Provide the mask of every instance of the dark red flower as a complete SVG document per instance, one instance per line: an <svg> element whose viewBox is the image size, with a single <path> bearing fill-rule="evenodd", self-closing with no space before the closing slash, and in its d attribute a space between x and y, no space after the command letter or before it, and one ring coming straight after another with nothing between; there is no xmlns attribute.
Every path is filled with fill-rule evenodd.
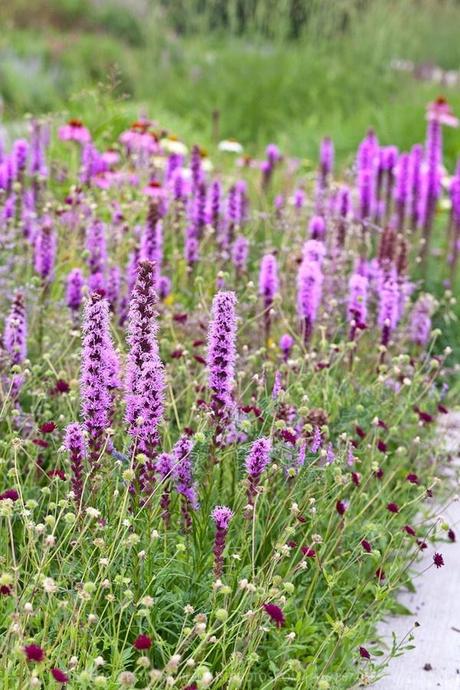
<svg viewBox="0 0 460 690"><path fill-rule="evenodd" d="M184 323L186 322L188 317L187 313L183 313L181 314L174 314L173 316L173 320L179 323Z"/></svg>
<svg viewBox="0 0 460 690"><path fill-rule="evenodd" d="M386 577L385 573L382 568L378 568L375 573L375 576L381 581L383 581Z"/></svg>
<svg viewBox="0 0 460 690"><path fill-rule="evenodd" d="M65 684L69 682L69 678L65 672L60 669L55 667L51 669L51 673L53 677L58 683Z"/></svg>
<svg viewBox="0 0 460 690"><path fill-rule="evenodd" d="M452 543L456 542L456 535L454 531L455 530L449 529L447 533L448 538Z"/></svg>
<svg viewBox="0 0 460 690"><path fill-rule="evenodd" d="M197 340L193 341L192 346L194 347L198 347L204 345L206 341L202 339Z"/></svg>
<svg viewBox="0 0 460 690"><path fill-rule="evenodd" d="M363 548L367 553L371 553L372 549L372 546L369 541L368 541L364 539L361 541L361 545Z"/></svg>
<svg viewBox="0 0 460 690"><path fill-rule="evenodd" d="M360 656L361 658L370 659L370 654L366 648L362 646L360 646L359 649Z"/></svg>
<svg viewBox="0 0 460 690"><path fill-rule="evenodd" d="M188 685L183 688L183 690L198 690L197 685L195 683L191 683L193 684Z"/></svg>
<svg viewBox="0 0 460 690"><path fill-rule="evenodd" d="M0 496L0 500L4 500L9 499L13 501L14 502L18 500L19 498L19 494L17 490L13 489L8 489L1 493Z"/></svg>
<svg viewBox="0 0 460 690"><path fill-rule="evenodd" d="M385 453L387 450L387 445L383 440L379 439L377 441L377 448L380 452Z"/></svg>
<svg viewBox="0 0 460 690"><path fill-rule="evenodd" d="M53 478L53 477L57 477L62 480L65 481L66 477L64 471L60 469L52 469L47 472L48 477Z"/></svg>
<svg viewBox="0 0 460 690"><path fill-rule="evenodd" d="M316 555L316 551L310 547L304 546L302 548L301 546L301 551L304 556L308 558L314 558Z"/></svg>
<svg viewBox="0 0 460 690"><path fill-rule="evenodd" d="M47 448L49 447L49 443L43 439L37 438L32 441L34 444L35 445L42 448Z"/></svg>
<svg viewBox="0 0 460 690"><path fill-rule="evenodd" d="M8 585L1 585L0 588L0 595L4 596L8 596L11 594L12 590L10 586Z"/></svg>
<svg viewBox="0 0 460 690"><path fill-rule="evenodd" d="M416 536L416 532L413 527L409 525L405 525L403 529L409 535L414 537Z"/></svg>
<svg viewBox="0 0 460 690"><path fill-rule="evenodd" d="M143 650L147 650L151 648L152 642L151 638L145 634L140 634L135 640L133 644L134 648L140 651Z"/></svg>
<svg viewBox="0 0 460 690"><path fill-rule="evenodd" d="M396 503L392 502L391 502L387 504L387 510L392 513L398 513L399 511L399 507Z"/></svg>
<svg viewBox="0 0 460 690"><path fill-rule="evenodd" d="M417 538L417 543L421 551L422 549L422 551L429 547L425 541L418 539Z"/></svg>
<svg viewBox="0 0 460 690"><path fill-rule="evenodd" d="M51 433L56 429L56 424L52 421L48 421L50 422L46 422L39 426L39 431L44 434Z"/></svg>
<svg viewBox="0 0 460 690"><path fill-rule="evenodd" d="M355 429L356 434L362 439L364 439L366 435L366 433L360 426L356 426Z"/></svg>
<svg viewBox="0 0 460 690"><path fill-rule="evenodd" d="M345 513L347 509L347 504L344 502L346 501L338 500L336 504L336 511L337 511L339 515L343 516Z"/></svg>
<svg viewBox="0 0 460 690"><path fill-rule="evenodd" d="M40 662L44 660L45 656L44 650L40 646L33 644L23 646L23 650L26 656L28 661Z"/></svg>
<svg viewBox="0 0 460 690"><path fill-rule="evenodd" d="M413 473L409 473L406 478L407 481L413 484L418 484L419 482L418 476L417 475Z"/></svg>
<svg viewBox="0 0 460 690"><path fill-rule="evenodd" d="M377 479L381 480L383 478L384 474L384 472L382 468L378 468L374 473L374 475Z"/></svg>
<svg viewBox="0 0 460 690"><path fill-rule="evenodd" d="M353 484L358 487L359 485L360 487L361 477L360 473L356 472L352 472L351 475Z"/></svg>
<svg viewBox="0 0 460 690"><path fill-rule="evenodd" d="M273 620L277 627L282 627L285 623L285 617L283 612L280 607L274 604L268 603L270 604L264 604L263 607L268 616Z"/></svg>
<svg viewBox="0 0 460 690"><path fill-rule="evenodd" d="M378 420L378 424L377 422L378 427L382 428L386 430L388 430L388 426L387 425L383 420L379 419Z"/></svg>
<svg viewBox="0 0 460 690"><path fill-rule="evenodd" d="M193 355L193 358L199 363L203 365L206 365L207 363L205 358L200 355Z"/></svg>
<svg viewBox="0 0 460 690"><path fill-rule="evenodd" d="M433 417L429 413L422 411L418 406L414 406L414 411L418 414L420 421L424 422L425 423L430 423L433 421Z"/></svg>
<svg viewBox="0 0 460 690"><path fill-rule="evenodd" d="M172 359L178 359L182 357L183 355L183 351L180 349L176 349L171 352L170 355Z"/></svg>
<svg viewBox="0 0 460 690"><path fill-rule="evenodd" d="M295 445L296 443L297 438L295 434L286 429L284 429L279 432L280 437L286 442L292 444L290 445Z"/></svg>
<svg viewBox="0 0 460 690"><path fill-rule="evenodd" d="M436 568L440 568L445 565L442 554L441 554L437 552L433 555L433 561Z"/></svg>
<svg viewBox="0 0 460 690"><path fill-rule="evenodd" d="M438 404L437 408L440 413L444 414L448 414L449 411L448 410L443 404Z"/></svg>
<svg viewBox="0 0 460 690"><path fill-rule="evenodd" d="M68 383L64 380L62 379L58 379L53 390L56 394L62 394L67 393L70 391L70 387Z"/></svg>

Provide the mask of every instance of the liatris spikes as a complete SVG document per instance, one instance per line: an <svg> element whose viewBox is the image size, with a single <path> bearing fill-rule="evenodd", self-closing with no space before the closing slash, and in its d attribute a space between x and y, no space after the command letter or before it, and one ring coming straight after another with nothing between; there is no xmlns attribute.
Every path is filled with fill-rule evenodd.
<svg viewBox="0 0 460 690"><path fill-rule="evenodd" d="M248 486L247 493L248 505L253 506L255 497L257 493L260 480L262 474L270 462L271 442L269 438L262 438L253 442L248 455L245 461L245 467L248 477Z"/></svg>
<svg viewBox="0 0 460 690"><path fill-rule="evenodd" d="M209 221L215 232L217 233L219 228L221 199L222 192L220 182L216 179L211 185L210 190L209 211L208 213Z"/></svg>
<svg viewBox="0 0 460 690"><path fill-rule="evenodd" d="M342 187L338 190L336 202L337 226L337 242L340 248L344 245L346 235L348 219L351 207L350 190L346 187Z"/></svg>
<svg viewBox="0 0 460 690"><path fill-rule="evenodd" d="M376 176L378 149L378 141L374 133L371 129L359 146L357 157L357 180L359 196L359 202L358 217L363 222L369 219L375 209L376 193Z"/></svg>
<svg viewBox="0 0 460 690"><path fill-rule="evenodd" d="M368 278L358 273L354 273L349 280L348 314L350 321L350 329L349 340L353 341L356 334L356 330L365 328L367 315L367 298Z"/></svg>
<svg viewBox="0 0 460 690"><path fill-rule="evenodd" d="M158 286L158 280L160 275L163 256L163 225L161 220L157 220L153 226L148 221L145 227L142 236L140 250L140 260L147 260L155 262L156 276L156 283Z"/></svg>
<svg viewBox="0 0 460 690"><path fill-rule="evenodd" d="M12 365L23 363L27 355L27 320L23 293L17 292L8 315L5 321L5 325L3 339L3 345L9 356Z"/></svg>
<svg viewBox="0 0 460 690"><path fill-rule="evenodd" d="M279 284L278 279L276 257L272 254L267 254L262 258L259 275L259 293L263 299L264 309L264 314L265 334L266 340L269 336L270 330L270 311L272 307L274 299L277 293Z"/></svg>
<svg viewBox="0 0 460 690"><path fill-rule="evenodd" d="M423 158L423 145L417 144L412 147L410 155L409 174L410 196L410 211L411 227L413 231L419 226L419 217L420 193L422 181L421 169Z"/></svg>
<svg viewBox="0 0 460 690"><path fill-rule="evenodd" d="M173 459L172 474L176 484L176 490L182 496L181 508L184 532L189 532L192 526L191 515L191 510L195 510L199 507L196 489L193 479L193 469L191 455L193 447L193 441L184 436L178 440L173 449Z"/></svg>
<svg viewBox="0 0 460 690"><path fill-rule="evenodd" d="M326 231L326 225L325 221L323 217L319 215L316 215L311 218L309 225L309 229L311 240L320 240L324 239Z"/></svg>
<svg viewBox="0 0 460 690"><path fill-rule="evenodd" d="M450 219L451 249L450 254L451 274L452 282L454 278L460 249L460 161L457 165L456 172L450 183L449 192L451 200L451 215Z"/></svg>
<svg viewBox="0 0 460 690"><path fill-rule="evenodd" d="M321 214L324 210L325 195L328 185L328 180L333 167L334 159L334 146L332 141L328 136L322 140L320 150L320 162L316 187L316 211Z"/></svg>
<svg viewBox="0 0 460 690"><path fill-rule="evenodd" d="M397 281L394 270L390 270L383 278L380 295L378 314L378 324L382 331L381 341L382 345L386 347L389 341L390 335L397 325L399 312L399 293Z"/></svg>
<svg viewBox="0 0 460 690"><path fill-rule="evenodd" d="M428 294L424 294L419 297L412 310L410 317L410 321L409 332L411 340L416 344L420 346L426 345L430 337L431 325L431 318L436 306L436 303L432 296Z"/></svg>
<svg viewBox="0 0 460 690"><path fill-rule="evenodd" d="M396 178L394 192L394 196L396 207L396 217L397 229L401 231L404 227L404 224L409 196L410 155L406 153L402 153L399 157L395 173Z"/></svg>
<svg viewBox="0 0 460 690"><path fill-rule="evenodd" d="M106 293L106 297L109 303L111 311L114 313L117 311L118 302L119 302L121 282L121 272L119 266L112 266L109 271L107 276Z"/></svg>
<svg viewBox="0 0 460 690"><path fill-rule="evenodd" d="M294 340L290 334L285 333L281 337L279 342L279 346L282 353L285 363L289 358L294 342Z"/></svg>
<svg viewBox="0 0 460 690"><path fill-rule="evenodd" d="M305 344L309 342L312 334L313 326L316 320L319 306L321 301L323 277L320 266L317 262L311 261L304 259L299 269L297 281L297 312L302 324L302 332Z"/></svg>
<svg viewBox="0 0 460 690"><path fill-rule="evenodd" d="M81 425L77 423L72 423L67 426L65 435L64 446L69 453L71 470L72 474L71 479L71 484L75 502L78 510L80 510L82 504L84 477L83 479L84 466L84 462L86 455L86 445Z"/></svg>
<svg viewBox="0 0 460 690"><path fill-rule="evenodd" d="M165 388L164 368L160 358L156 336L157 328L155 306L157 299L155 288L155 265L149 261L142 261L139 265L136 283L131 297L128 320L128 341L130 348L128 359L126 377L126 417L128 424L128 432L135 441L137 451L145 454L151 460L159 440L158 428L163 416Z"/></svg>
<svg viewBox="0 0 460 690"><path fill-rule="evenodd" d="M66 304L75 317L81 306L83 297L84 278L81 269L75 268L68 274L66 284Z"/></svg>
<svg viewBox="0 0 460 690"><path fill-rule="evenodd" d="M44 219L39 229L35 240L34 255L34 263L35 269L45 285L50 283L53 278L56 250L56 235L51 226L49 219Z"/></svg>
<svg viewBox="0 0 460 690"><path fill-rule="evenodd" d="M212 511L211 516L214 522L216 529L214 545L213 551L214 555L214 574L217 579L222 575L223 567L223 555L227 535L230 522L234 514L232 510L225 506L216 506Z"/></svg>
<svg viewBox="0 0 460 690"><path fill-rule="evenodd" d="M218 424L230 416L233 409L233 389L234 385L236 349L236 294L227 290L216 294L212 303L211 321L209 325L208 336L207 366L208 370L208 383L212 397L212 407L215 419Z"/></svg>
<svg viewBox="0 0 460 690"><path fill-rule="evenodd" d="M81 371L81 405L85 428L88 433L89 457L90 463L93 470L98 469L102 452L107 442L106 431L110 425L112 402L109 379L112 366L110 359L110 351L109 312L108 303L97 293L93 293L85 306L83 325L83 341Z"/></svg>
<svg viewBox="0 0 460 690"><path fill-rule="evenodd" d="M246 237L239 235L235 240L233 244L231 253L232 257L232 261L235 267L238 278L246 269L246 267L249 249L249 243Z"/></svg>

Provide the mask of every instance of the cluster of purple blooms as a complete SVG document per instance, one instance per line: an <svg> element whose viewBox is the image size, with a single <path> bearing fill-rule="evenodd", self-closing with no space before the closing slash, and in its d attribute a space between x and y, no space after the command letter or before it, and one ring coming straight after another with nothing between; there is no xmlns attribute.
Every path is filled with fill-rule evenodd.
<svg viewBox="0 0 460 690"><path fill-rule="evenodd" d="M113 457L113 426L123 408L124 428L130 440L129 459L135 475L129 490L147 502L159 485L162 516L166 527L170 525L172 491L180 502L183 532L190 532L200 502L192 432L181 428L179 439L168 453L163 447L162 427L166 414L167 377L158 339L159 317L173 301L177 251L182 251L183 271L193 281L205 247L213 243L216 261L222 267L207 324L206 357L194 357L206 367L207 380L204 404L212 423L212 451L237 435L241 407L237 382L237 290L253 268L249 257L258 251L258 311L254 319L254 340L262 347L269 346L277 317L275 300L296 306L296 313L279 340L280 366L289 367L294 348L306 352L314 348L318 320L329 338L335 329L356 348L367 329L377 331L382 352L389 348L401 322L400 336L421 349L428 344L436 302L430 294L417 293L408 273L408 252L414 250L406 232L421 233L420 263L429 255L431 232L443 189L442 126L457 124L446 102L440 99L429 106L426 142L402 153L395 146L381 146L374 131L369 131L358 148L354 169L355 185L333 184L334 146L330 138L322 141L313 200L301 186L292 191L296 234L285 265L290 269L282 273L284 246L252 246L245 229L253 217L247 179L240 178L228 185L210 173L205 155L197 146L189 153L174 148L174 141L155 134L152 122L140 119L119 137L119 150L99 151L84 123L74 119L59 130L59 138L76 146L80 154L77 187L72 187L57 212L44 212L43 196L52 170L48 160L49 129L34 122L29 140L16 140L8 153L0 149L0 224L4 237L12 237L30 247L44 305L58 279L58 236L80 241L81 265L66 268L64 299L75 328L83 312L80 389L81 421L67 426L64 444L70 460L72 490L77 506L84 504L86 487ZM20 369L27 357L27 295L22 290L13 295L2 338L2 358ZM253 513L269 463L273 438L253 439L244 461L248 514ZM451 203L448 262L455 272L460 245L460 164L446 188ZM214 552L216 578L222 574L225 543L233 513L227 506L218 506L211 512L216 530ZM273 143L258 167L260 192L268 205L273 180L284 158ZM282 437L297 448L289 463L288 476L297 476L306 461L307 444L298 427ZM140 189L145 220L131 229L126 222L121 193L133 194ZM318 424L314 425L307 452L323 450L327 465L335 461L333 444L325 445ZM274 200L274 219L287 228L290 204L282 195ZM123 361L115 347L112 332L119 327L126 332L127 353ZM102 189L111 202L101 218L96 215L92 201ZM9 380L13 402L18 406L23 378L16 370ZM283 376L275 371L272 403L281 407ZM117 258L128 235L130 252L124 264ZM151 157L162 157L164 165L155 167ZM248 409L257 416L255 403Z"/></svg>

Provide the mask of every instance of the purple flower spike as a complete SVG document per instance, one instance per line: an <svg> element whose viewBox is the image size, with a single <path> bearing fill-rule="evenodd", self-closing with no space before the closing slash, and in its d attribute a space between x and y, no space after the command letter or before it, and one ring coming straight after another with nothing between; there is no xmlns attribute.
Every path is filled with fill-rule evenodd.
<svg viewBox="0 0 460 690"><path fill-rule="evenodd" d="M245 461L245 467L248 477L248 487L247 492L248 504L252 506L256 495L261 475L267 467L270 461L271 444L271 440L267 438L262 438L253 442L248 455Z"/></svg>
<svg viewBox="0 0 460 690"><path fill-rule="evenodd" d="M310 235L312 240L320 240L324 239L326 232L326 226L324 218L320 215L316 215L311 218L309 225L309 229Z"/></svg>
<svg viewBox="0 0 460 690"><path fill-rule="evenodd" d="M160 358L156 335L157 327L155 306L157 302L155 287L155 265L149 261L143 261L139 264L136 282L130 302L128 322L128 341L130 348L128 356L126 379L126 417L128 424L128 432L136 443L136 450L145 454L149 459L153 458L155 448L159 441L158 428L163 416L165 392L164 368Z"/></svg>
<svg viewBox="0 0 460 690"><path fill-rule="evenodd" d="M191 454L193 447L193 441L184 436L178 440L173 449L173 456L172 475L175 481L177 492L182 496L181 509L183 524L183 528L185 532L190 532L192 526L191 511L198 509L199 505L196 488L193 478L193 468Z"/></svg>
<svg viewBox="0 0 460 690"><path fill-rule="evenodd" d="M174 457L169 453L161 453L157 458L155 467L156 471L160 476L162 482L161 486L162 492L160 502L160 506L162 510L162 517L166 527L168 527L170 523L171 488L170 487L174 464Z"/></svg>
<svg viewBox="0 0 460 690"><path fill-rule="evenodd" d="M227 290L216 294L213 301L210 323L208 333L208 350L207 355L208 383L212 396L212 406L216 421L220 422L229 417L233 409L233 392L235 371L236 345L236 305L237 301L235 293Z"/></svg>
<svg viewBox="0 0 460 690"><path fill-rule="evenodd" d="M67 426L64 441L64 446L69 453L70 457L70 462L72 474L71 480L72 490L74 494L74 499L78 510L80 510L82 504L84 477L83 479L84 461L86 457L86 445L82 427L77 423L72 423Z"/></svg>
<svg viewBox="0 0 460 690"><path fill-rule="evenodd" d="M311 336L314 324L316 320L319 306L321 301L323 277L320 266L317 262L309 261L304 259L299 270L297 282L297 307L298 315L302 323L302 330L305 344L307 344Z"/></svg>
<svg viewBox="0 0 460 690"><path fill-rule="evenodd" d="M367 316L367 301L368 279L359 273L354 273L349 280L348 315L350 320L350 331L349 340L354 341L356 330L365 328Z"/></svg>
<svg viewBox="0 0 460 690"><path fill-rule="evenodd" d="M107 443L106 431L110 424L112 412L112 396L110 392L113 372L113 346L110 335L109 322L109 307L107 301L97 293L93 293L86 304L84 313L83 328L83 341L81 367L81 405L85 428L88 433L88 442L90 453L89 459L93 470L98 469L102 453Z"/></svg>
<svg viewBox="0 0 460 690"><path fill-rule="evenodd" d="M386 347L388 344L390 336L397 324L399 312L399 292L397 280L394 271L390 271L384 276L381 288L378 315L378 324L382 332L381 343Z"/></svg>
<svg viewBox="0 0 460 690"><path fill-rule="evenodd" d="M435 308L435 302L432 296L428 294L424 294L419 297L412 310L410 317L410 339L416 344L422 346L426 345L429 340L431 329L431 318Z"/></svg>
<svg viewBox="0 0 460 690"><path fill-rule="evenodd" d="M282 335L280 339L279 344L280 349L283 354L284 361L287 361L290 355L294 342L294 340L291 335L286 333Z"/></svg>
<svg viewBox="0 0 460 690"><path fill-rule="evenodd" d="M246 269L246 267L249 249L249 243L246 237L239 235L235 240L233 244L231 253L232 261L234 265L238 276L240 276Z"/></svg>
<svg viewBox="0 0 460 690"><path fill-rule="evenodd" d="M230 522L234 515L233 511L229 508L225 506L216 506L212 511L211 516L215 524L216 530L213 552L214 554L214 574L217 579L222 575L223 565L223 554L225 547L226 538Z"/></svg>
<svg viewBox="0 0 460 690"><path fill-rule="evenodd" d="M394 193L394 197L396 205L396 220L398 229L403 229L409 196L409 187L410 181L409 177L410 173L410 154L404 153L399 157L395 172L396 177Z"/></svg>
<svg viewBox="0 0 460 690"><path fill-rule="evenodd" d="M279 286L276 257L272 254L267 254L262 259L260 267L259 280L259 294L263 297L264 309L265 335L268 339L270 330L270 311Z"/></svg>
<svg viewBox="0 0 460 690"><path fill-rule="evenodd" d="M82 272L79 268L75 268L68 274L66 282L66 305L73 313L78 312L81 306L83 297L84 278Z"/></svg>
<svg viewBox="0 0 460 690"><path fill-rule="evenodd" d="M39 229L35 240L34 255L34 265L36 271L42 279L44 284L50 283L53 278L56 250L57 239L54 231L51 226L49 219L44 219Z"/></svg>
<svg viewBox="0 0 460 690"><path fill-rule="evenodd" d="M27 355L27 318L24 301L24 296L21 292L17 292L5 322L3 341L4 347L8 354L13 365L22 363L25 359Z"/></svg>

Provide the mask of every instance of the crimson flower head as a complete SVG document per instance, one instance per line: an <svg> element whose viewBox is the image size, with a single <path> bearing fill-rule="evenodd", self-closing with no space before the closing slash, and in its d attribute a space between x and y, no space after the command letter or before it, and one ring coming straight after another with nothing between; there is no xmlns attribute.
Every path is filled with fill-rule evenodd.
<svg viewBox="0 0 460 690"><path fill-rule="evenodd" d="M56 428L56 424L52 421L51 421L43 423L39 428L40 433L52 433Z"/></svg>
<svg viewBox="0 0 460 690"><path fill-rule="evenodd" d="M399 507L396 503L392 502L391 502L387 504L387 510L392 513L398 513L399 511Z"/></svg>
<svg viewBox="0 0 460 690"><path fill-rule="evenodd" d="M454 531L450 528L447 533L448 538L452 543L456 542L456 535Z"/></svg>
<svg viewBox="0 0 460 690"><path fill-rule="evenodd" d="M442 554L441 554L437 552L433 555L433 562L436 567L436 568L440 568L445 565Z"/></svg>
<svg viewBox="0 0 460 690"><path fill-rule="evenodd" d="M23 646L23 650L26 656L28 661L40 662L44 660L45 656L44 650L38 645L34 644Z"/></svg>
<svg viewBox="0 0 460 690"><path fill-rule="evenodd" d="M61 684L65 684L69 682L69 678L67 674L63 671L60 669L55 667L51 669L51 673L53 677L57 682Z"/></svg>
<svg viewBox="0 0 460 690"><path fill-rule="evenodd" d="M369 653L367 649L365 647L361 646L359 648L360 657L365 659L369 659L371 658Z"/></svg>
<svg viewBox="0 0 460 690"><path fill-rule="evenodd" d="M416 474L412 473L411 473L407 475L406 480L410 483L414 484L418 484L419 482L418 476Z"/></svg>
<svg viewBox="0 0 460 690"><path fill-rule="evenodd" d="M145 634L140 634L135 640L133 644L134 648L137 650L141 651L150 649L152 642L151 638Z"/></svg>
<svg viewBox="0 0 460 690"><path fill-rule="evenodd" d="M409 535L414 537L416 536L416 532L412 526L410 525L405 525L403 529Z"/></svg>
<svg viewBox="0 0 460 690"><path fill-rule="evenodd" d="M361 545L365 552L366 551L367 553L371 553L372 549L372 546L369 541L368 541L364 539L361 541Z"/></svg>
<svg viewBox="0 0 460 690"><path fill-rule="evenodd" d="M338 500L336 504L336 509L338 514L342 516L344 515L346 511L348 506L347 506L346 502L342 500Z"/></svg>
<svg viewBox="0 0 460 690"><path fill-rule="evenodd" d="M283 612L280 607L274 604L269 603L263 605L264 610L276 625L278 627L284 626L285 622L285 617Z"/></svg>

